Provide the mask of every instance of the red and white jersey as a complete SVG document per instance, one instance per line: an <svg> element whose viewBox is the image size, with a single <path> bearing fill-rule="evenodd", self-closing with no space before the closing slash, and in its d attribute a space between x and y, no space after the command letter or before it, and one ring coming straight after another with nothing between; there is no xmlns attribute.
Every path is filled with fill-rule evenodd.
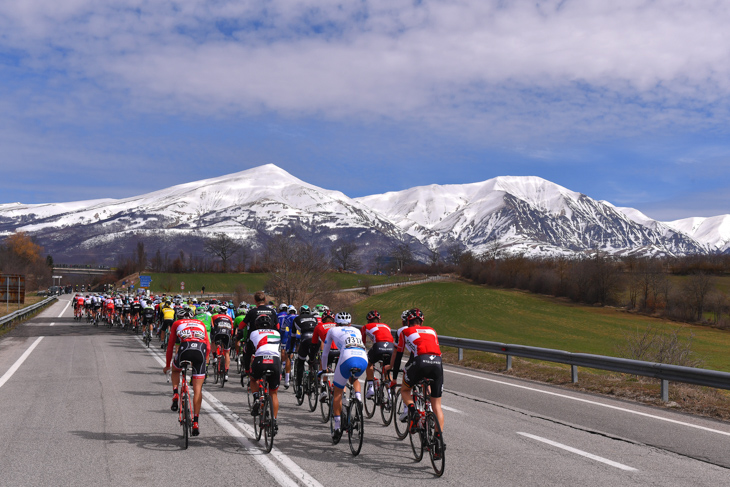
<svg viewBox="0 0 730 487"><path fill-rule="evenodd" d="M85 304L85 300L84 297L80 296L76 298L76 302L77 306L82 306Z"/></svg>
<svg viewBox="0 0 730 487"><path fill-rule="evenodd" d="M248 339L253 343L255 350L254 356L269 356L271 355L280 356L281 337L279 331L271 329L260 329L254 331L249 335Z"/></svg>
<svg viewBox="0 0 730 487"><path fill-rule="evenodd" d="M391 329L387 324L381 323L368 323L361 328L363 344L366 340L366 338L370 338L373 343L386 342L394 342Z"/></svg>
<svg viewBox="0 0 730 487"><path fill-rule="evenodd" d="M441 353L436 332L431 328L420 325L414 325L414 326L402 328L399 335L398 341L397 352L403 352L407 348L414 356L425 355L441 355Z"/></svg>
<svg viewBox="0 0 730 487"><path fill-rule="evenodd" d="M171 328L170 337L168 344L166 357L167 361L165 365L169 366L171 361L176 340L172 337L179 337L180 343L193 342L206 343L208 351L210 348L210 341L205 324L199 320L193 319L182 319L174 322Z"/></svg>
<svg viewBox="0 0 730 487"><path fill-rule="evenodd" d="M330 329L337 326L336 323L324 323L320 322L315 328L312 338L312 344L317 346L325 341L327 333ZM338 349L333 343L332 349Z"/></svg>

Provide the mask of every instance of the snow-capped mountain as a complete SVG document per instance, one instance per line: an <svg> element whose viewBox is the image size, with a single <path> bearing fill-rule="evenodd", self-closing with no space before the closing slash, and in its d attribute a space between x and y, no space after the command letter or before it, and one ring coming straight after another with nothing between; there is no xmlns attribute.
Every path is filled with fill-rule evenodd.
<svg viewBox="0 0 730 487"><path fill-rule="evenodd" d="M511 177L507 176L472 184L417 187L402 191L364 197L357 200L380 212L395 223L404 231L433 247L438 247L447 241L458 241L477 252L486 250L498 243L506 251L533 254L576 252L598 249L617 254L681 254L705 252L705 248L690 237L668 228L652 228L631 219L609 203L598 201L538 177Z"/></svg>
<svg viewBox="0 0 730 487"><path fill-rule="evenodd" d="M201 252L203 240L219 231L259 246L275 233L294 234L324 248L338 241L356 241L369 259L405 240L418 255L426 256L427 248L443 250L456 242L475 252L495 250L532 255L572 255L597 249L620 255L681 255L730 249L730 216L661 223L632 208L619 208L537 177L499 177L482 182L458 185L433 185L353 199L340 192L323 189L303 181L271 164L225 176L180 185L136 197L35 205L16 203L0 204L0 236L19 230L31 233L56 259L71 262L111 262L119 253L130 252L138 240L144 240L148 249L166 252Z"/></svg>
<svg viewBox="0 0 730 487"><path fill-rule="evenodd" d="M140 196L117 200L98 200L83 202L35 205L10 204L0 205L0 235L18 230L32 233L47 249L70 259L93 252L96 256L115 255L119 248L128 248L129 241L145 238L174 253L192 244L191 239L196 240L199 248L203 238L219 232L257 244L277 232L291 232L314 243L326 243L345 238L356 239L364 246L387 247L395 241L412 240L392 223L369 208L338 191L326 190L300 180L274 165L270 164L234 174L176 186Z"/></svg>
<svg viewBox="0 0 730 487"><path fill-rule="evenodd" d="M705 244L710 248L722 252L726 252L730 251L730 215L722 215L713 217L703 218L698 217L682 219L666 223L667 226L690 236L699 242Z"/></svg>

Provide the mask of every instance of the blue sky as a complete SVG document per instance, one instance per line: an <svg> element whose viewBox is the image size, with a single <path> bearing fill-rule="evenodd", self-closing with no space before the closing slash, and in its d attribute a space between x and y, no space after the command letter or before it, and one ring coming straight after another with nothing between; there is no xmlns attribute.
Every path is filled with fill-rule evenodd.
<svg viewBox="0 0 730 487"><path fill-rule="evenodd" d="M730 32L730 4L713 1L605 1L377 0L160 1L138 0L26 0L0 3L0 159L4 176L0 182L0 202L36 203L129 196L272 162L311 184L339 190L353 197L435 183L469 183L503 175L536 175L596 198L639 209L661 220L730 213Z"/></svg>

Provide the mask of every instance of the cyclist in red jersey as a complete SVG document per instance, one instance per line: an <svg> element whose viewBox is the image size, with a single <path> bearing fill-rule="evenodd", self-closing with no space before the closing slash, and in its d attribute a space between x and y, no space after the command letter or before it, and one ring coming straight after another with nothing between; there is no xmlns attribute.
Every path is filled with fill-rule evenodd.
<svg viewBox="0 0 730 487"><path fill-rule="evenodd" d="M389 365L395 349L394 341L390 327L386 324L380 322L381 316L377 310L372 310L367 315L367 324L361 328L363 345L369 337L374 344L368 352L368 366L366 370L366 382L367 388L366 397L369 398L374 395L374 365L382 359L384 366Z"/></svg>
<svg viewBox="0 0 730 487"><path fill-rule="evenodd" d="M315 327L312 339L312 349L317 350L321 348L326 338L327 333L331 328L336 327L335 318L330 310L326 309L322 315L320 323ZM333 344L329 351L328 360L328 366L337 361L341 351ZM327 398L327 391L323 391L320 395L320 401L324 402Z"/></svg>
<svg viewBox="0 0 730 487"><path fill-rule="evenodd" d="M423 326L424 317L422 312L415 307L407 315L407 327L400 329L396 353L392 361L394 377L394 381L398 374L402 357L406 347L412 354L412 361L406 365L401 390L402 402L408 407L409 427L412 431L417 415L411 392L412 387L425 377L433 380L430 391L431 404L443 432L444 417L441 405L441 400L443 389L443 371L440 348L436 332L431 328Z"/></svg>
<svg viewBox="0 0 730 487"><path fill-rule="evenodd" d="M180 379L180 362L183 360L192 362L192 369L193 389L194 393L193 404L194 414L192 435L197 436L199 432L198 418L202 403L202 388L205 375L205 368L210 348L210 341L205 324L199 320L193 319L194 313L191 309L187 309L183 318L174 322L172 326L166 354L166 365L162 371L166 373L172 368L173 399L171 410L177 411L179 394L178 387ZM173 361L173 352L176 340L171 337L179 337L180 344L176 355Z"/></svg>

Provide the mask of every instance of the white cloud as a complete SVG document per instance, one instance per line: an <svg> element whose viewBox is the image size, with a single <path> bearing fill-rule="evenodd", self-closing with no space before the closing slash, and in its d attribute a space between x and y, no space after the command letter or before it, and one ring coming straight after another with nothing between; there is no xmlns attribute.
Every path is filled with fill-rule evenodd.
<svg viewBox="0 0 730 487"><path fill-rule="evenodd" d="M494 104L492 93L506 94L508 106L523 97L543 108L569 109L570 120L580 108L598 116L618 101L640 113L642 106L650 107L652 123L665 123L723 98L730 90L730 4L712 1L619 2L587 1L502 2L481 0L415 2L386 0L360 2L275 0L267 2L180 2L68 0L26 0L0 5L4 45L28 52L27 66L40 70L50 66L69 70L72 77L93 79L132 94L146 103L162 96L191 110L276 111L337 116L368 113L393 117L420 116L451 111L454 105L467 112L480 111L466 105L482 99ZM230 25L222 33L215 25Z"/></svg>

